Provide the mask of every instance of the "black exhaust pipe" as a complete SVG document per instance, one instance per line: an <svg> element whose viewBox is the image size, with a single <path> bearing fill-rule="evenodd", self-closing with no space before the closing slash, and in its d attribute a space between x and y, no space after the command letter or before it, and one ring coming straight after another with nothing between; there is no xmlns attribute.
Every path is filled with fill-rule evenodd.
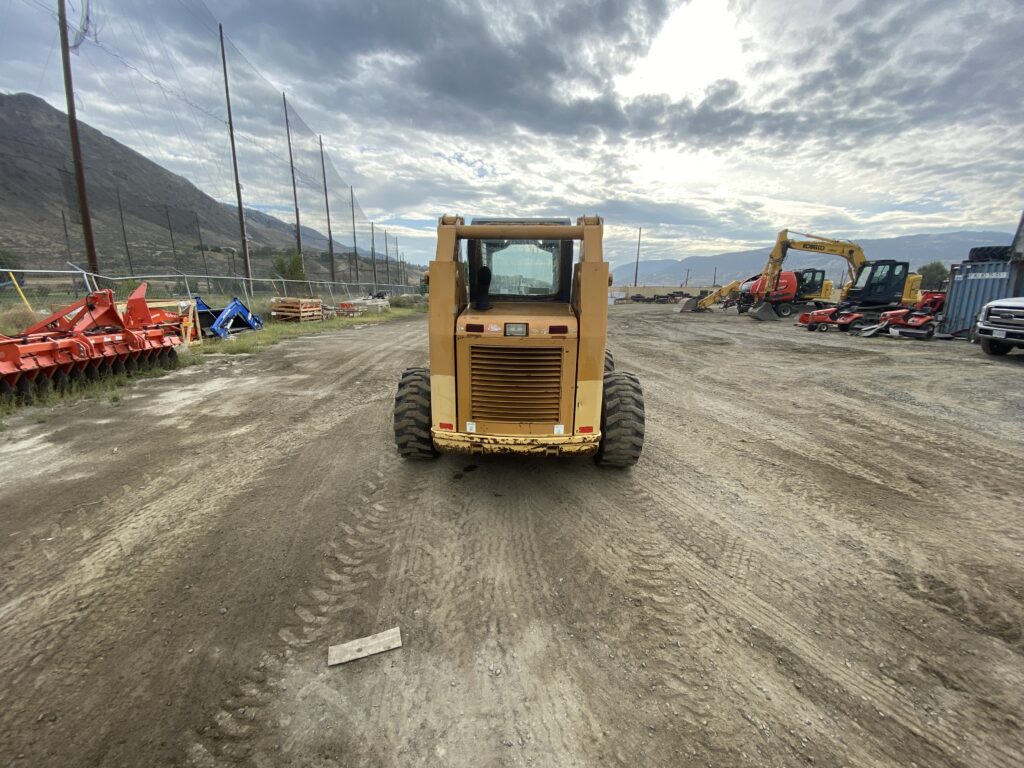
<svg viewBox="0 0 1024 768"><path fill-rule="evenodd" d="M485 311L491 309L491 304L489 300L489 290L492 277L492 273L490 268L486 266L481 266L477 272L477 290L476 309L480 311Z"/></svg>

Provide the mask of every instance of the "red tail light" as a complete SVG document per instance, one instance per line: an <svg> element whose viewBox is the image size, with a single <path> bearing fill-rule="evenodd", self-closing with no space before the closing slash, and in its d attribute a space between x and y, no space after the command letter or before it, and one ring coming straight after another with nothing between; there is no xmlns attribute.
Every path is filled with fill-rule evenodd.
<svg viewBox="0 0 1024 768"><path fill-rule="evenodd" d="M564 325L554 325L549 327L549 334L568 334L568 326Z"/></svg>
<svg viewBox="0 0 1024 768"><path fill-rule="evenodd" d="M454 428L452 423L440 422L439 424L439 428L441 429L448 430L453 430Z"/></svg>
<svg viewBox="0 0 1024 768"><path fill-rule="evenodd" d="M483 324L466 324L466 332L471 333L481 333L485 330Z"/></svg>
<svg viewBox="0 0 1024 768"><path fill-rule="evenodd" d="M581 426L578 430L579 433L584 434L588 434L593 433L593 426Z"/></svg>

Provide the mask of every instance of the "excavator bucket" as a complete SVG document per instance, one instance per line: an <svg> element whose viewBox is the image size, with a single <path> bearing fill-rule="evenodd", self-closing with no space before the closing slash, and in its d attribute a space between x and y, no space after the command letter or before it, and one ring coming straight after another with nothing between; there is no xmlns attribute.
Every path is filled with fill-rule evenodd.
<svg viewBox="0 0 1024 768"><path fill-rule="evenodd" d="M780 319L771 304L764 301L760 301L748 311L749 318L760 321L776 321Z"/></svg>
<svg viewBox="0 0 1024 768"><path fill-rule="evenodd" d="M698 307L698 299L694 298L686 298L681 302L679 311L680 313L697 311Z"/></svg>

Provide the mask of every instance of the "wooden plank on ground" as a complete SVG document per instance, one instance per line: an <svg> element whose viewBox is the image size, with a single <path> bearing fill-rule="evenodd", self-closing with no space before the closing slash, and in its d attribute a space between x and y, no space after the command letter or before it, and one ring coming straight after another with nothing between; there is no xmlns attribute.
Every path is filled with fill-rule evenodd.
<svg viewBox="0 0 1024 768"><path fill-rule="evenodd" d="M401 647L402 641L399 627L395 627L373 635L334 646L330 646L328 650L328 666L332 666Z"/></svg>

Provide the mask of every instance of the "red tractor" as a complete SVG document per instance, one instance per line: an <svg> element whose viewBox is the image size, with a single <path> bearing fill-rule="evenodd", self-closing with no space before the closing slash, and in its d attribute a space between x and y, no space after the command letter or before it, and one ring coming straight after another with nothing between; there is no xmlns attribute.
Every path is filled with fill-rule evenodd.
<svg viewBox="0 0 1024 768"><path fill-rule="evenodd" d="M938 324L938 316L943 310L947 292L941 291L923 291L919 302L913 307L894 310L882 313L877 324L860 329L859 336L869 337L887 331L890 336L897 337L903 336L912 338L927 339L933 338Z"/></svg>

